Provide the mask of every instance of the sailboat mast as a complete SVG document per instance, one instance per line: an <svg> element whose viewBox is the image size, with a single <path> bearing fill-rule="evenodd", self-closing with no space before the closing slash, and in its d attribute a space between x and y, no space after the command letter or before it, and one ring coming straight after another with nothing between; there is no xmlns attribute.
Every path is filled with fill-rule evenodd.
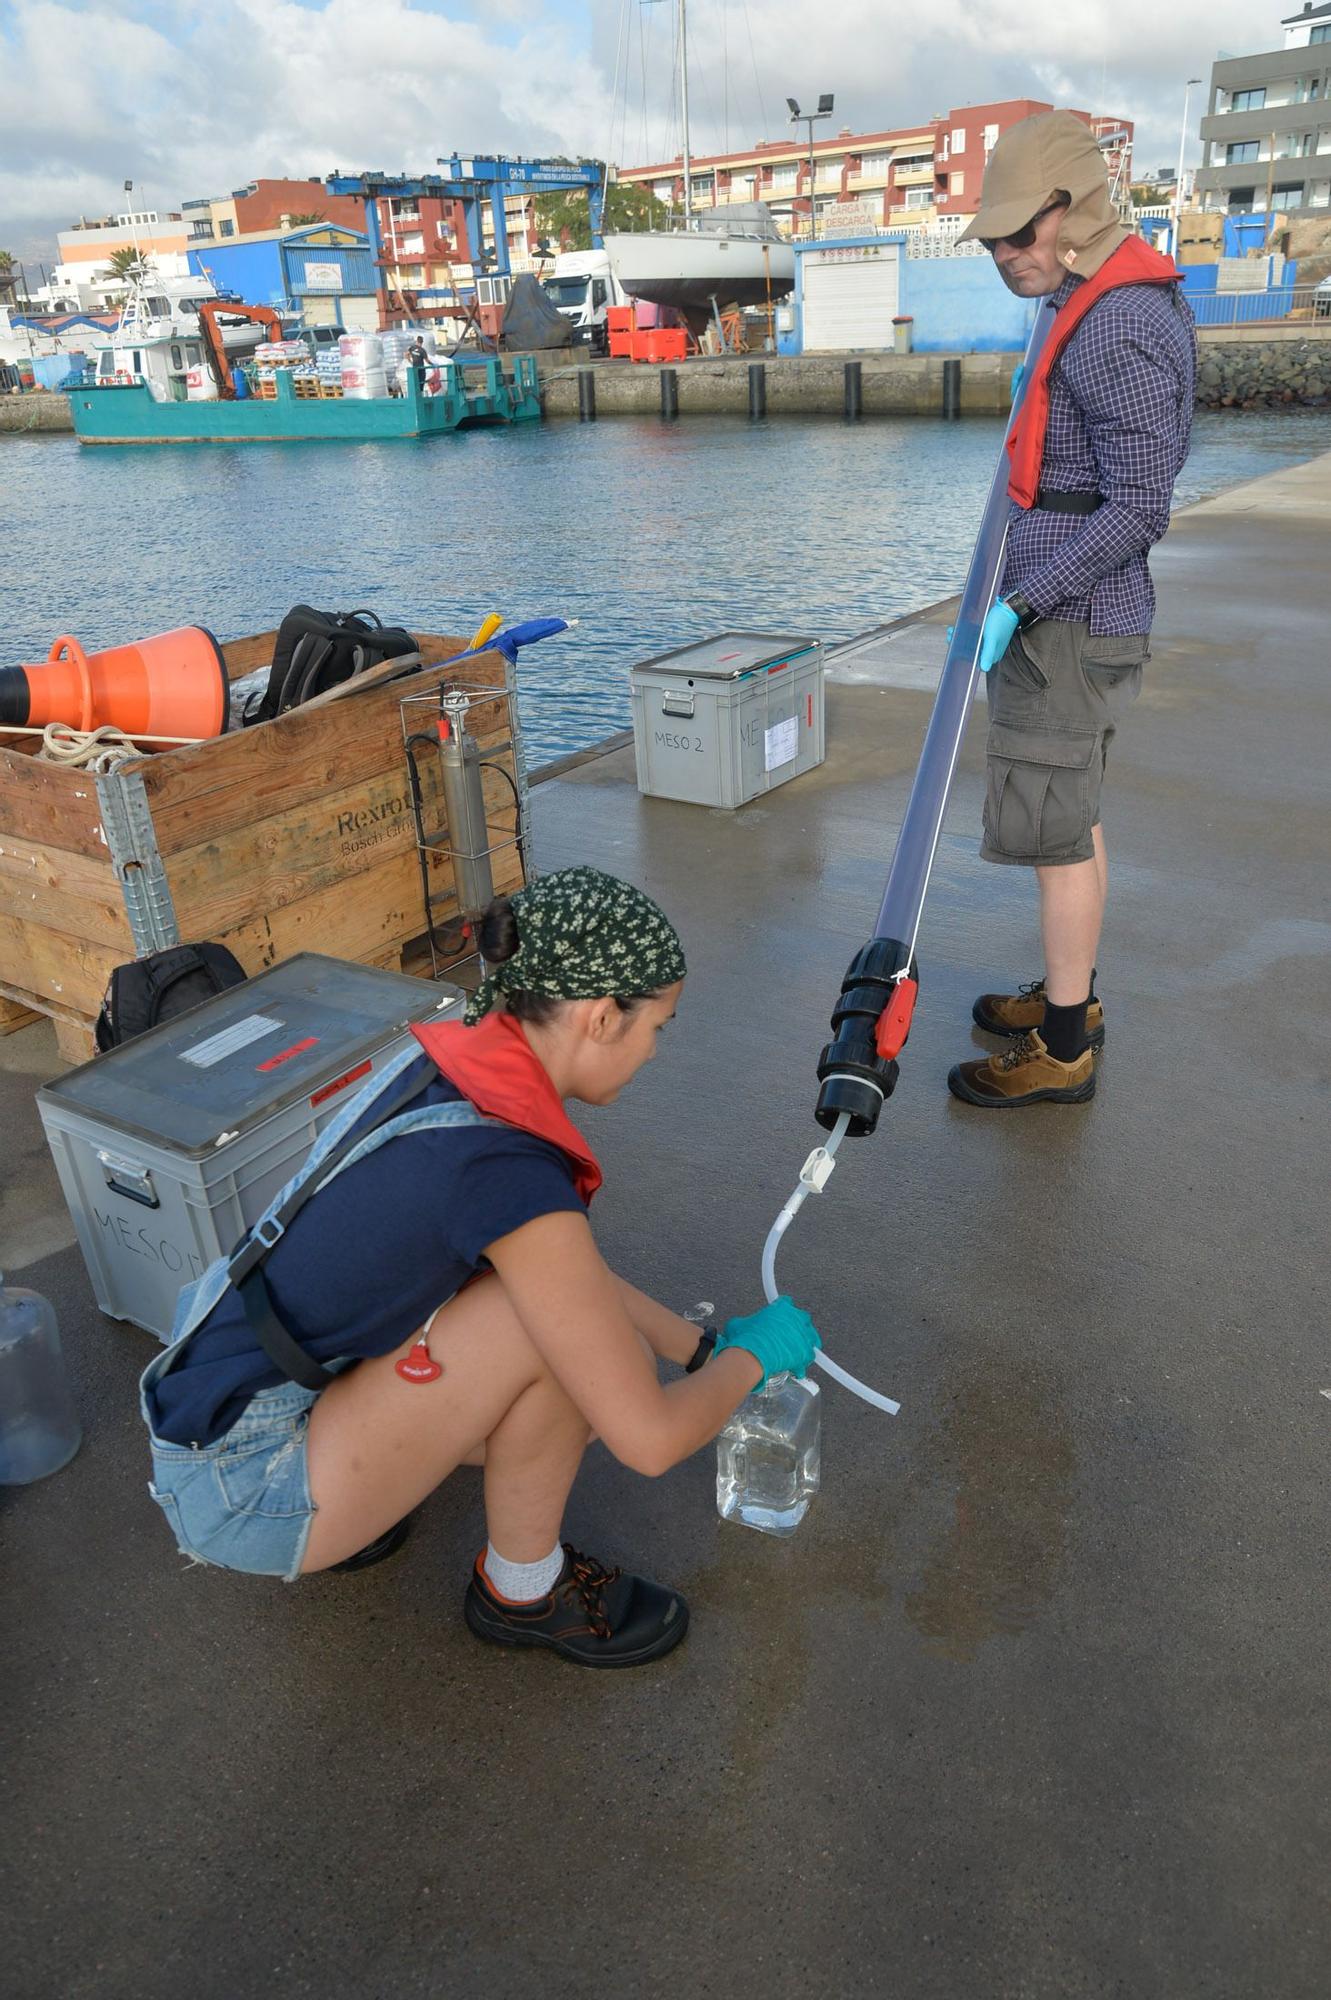
<svg viewBox="0 0 1331 2000"><path fill-rule="evenodd" d="M691 162L688 85L686 0L679 0L679 26L683 162L684 214L686 227L692 219Z"/></svg>

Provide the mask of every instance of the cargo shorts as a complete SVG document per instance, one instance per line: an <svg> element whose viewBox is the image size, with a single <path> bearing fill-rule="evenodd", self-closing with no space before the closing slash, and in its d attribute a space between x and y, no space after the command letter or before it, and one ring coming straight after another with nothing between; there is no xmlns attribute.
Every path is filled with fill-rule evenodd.
<svg viewBox="0 0 1331 2000"><path fill-rule="evenodd" d="M1026 866L1069 865L1093 858L1092 828L1100 821L1101 790L1108 748L1120 717L1140 692L1143 664L1149 656L1147 636L1093 636L1086 623L1041 619L1014 635L1008 649L986 678L990 723L987 747L987 784L980 855L988 861Z"/></svg>

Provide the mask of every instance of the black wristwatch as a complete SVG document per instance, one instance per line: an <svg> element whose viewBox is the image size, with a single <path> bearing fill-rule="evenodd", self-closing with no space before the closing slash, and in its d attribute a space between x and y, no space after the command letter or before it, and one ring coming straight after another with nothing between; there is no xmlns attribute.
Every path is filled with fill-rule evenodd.
<svg viewBox="0 0 1331 2000"><path fill-rule="evenodd" d="M1016 614L1019 629L1024 630L1038 619L1039 614L1021 593L1014 591L1008 593L1004 601L1009 609Z"/></svg>
<svg viewBox="0 0 1331 2000"><path fill-rule="evenodd" d="M718 1335L716 1327L709 1325L703 1327L695 1352L685 1367L685 1372L690 1374L699 1371L710 1358L715 1348Z"/></svg>

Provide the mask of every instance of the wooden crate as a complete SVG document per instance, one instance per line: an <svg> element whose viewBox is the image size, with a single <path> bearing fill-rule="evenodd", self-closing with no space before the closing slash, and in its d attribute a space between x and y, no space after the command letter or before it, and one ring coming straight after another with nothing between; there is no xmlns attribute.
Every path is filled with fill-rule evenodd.
<svg viewBox="0 0 1331 2000"><path fill-rule="evenodd" d="M417 947L425 928L422 887L402 735L400 704L406 693L424 693L450 677L430 670L407 679L352 690L332 702L310 704L260 727L135 760L123 770L140 778L179 938L223 942L250 974L304 949L371 964L429 971ZM0 736L0 998L53 1018L62 1055L80 1061L92 1053L92 1026L113 966L137 955L121 878L109 852L96 778L34 757L29 740ZM515 777L512 753L497 750L508 738L507 705L501 698L473 706L468 725L484 750ZM483 774L493 843L512 842L516 826L513 794L498 770ZM222 649L232 681L271 661L275 632L227 643ZM504 661L492 654L469 660L456 679L503 692ZM497 894L522 885L517 846L506 844L493 860ZM443 663L467 642L440 635L417 636L426 662ZM433 894L451 894L451 868L446 856L431 859ZM426 794L434 824L444 824L441 798ZM435 782L430 760L423 760L423 784ZM448 902L437 908L436 923L449 921Z"/></svg>

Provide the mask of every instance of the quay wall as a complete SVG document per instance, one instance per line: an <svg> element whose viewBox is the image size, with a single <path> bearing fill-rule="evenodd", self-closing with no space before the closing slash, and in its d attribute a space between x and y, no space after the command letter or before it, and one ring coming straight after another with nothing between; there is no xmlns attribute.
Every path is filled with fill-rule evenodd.
<svg viewBox="0 0 1331 2000"><path fill-rule="evenodd" d="M893 355L734 356L690 359L676 367L679 414L745 413L749 406L749 363L762 362L769 416L843 413L846 359L860 361L863 415L941 415L943 408L945 360L960 361L960 415L998 415L1008 409L1011 373L1021 354L1015 347L1007 352ZM1308 328L1269 328L1259 340L1230 329L1201 330L1197 403L1202 407L1320 406L1331 402L1331 322ZM654 366L602 361L574 363L539 355L543 409L546 417L578 419L580 368L593 369L598 417L659 415L661 404L661 371ZM68 400L63 394L38 391L0 397L0 434L70 433L73 429Z"/></svg>
<svg viewBox="0 0 1331 2000"><path fill-rule="evenodd" d="M1011 375L1019 353L1004 354L928 355L823 355L805 356L743 355L712 358L696 357L675 366L679 414L746 413L749 407L749 367L763 363L768 415L843 414L846 360L861 363L862 408L865 415L939 415L943 409L945 358L960 361L960 411L962 415L1001 414L1009 408ZM592 364L598 415L659 415L661 407L661 370L653 365L598 361ZM542 376L543 409L548 417L579 417L579 367L562 365Z"/></svg>
<svg viewBox="0 0 1331 2000"><path fill-rule="evenodd" d="M0 396L0 434L43 432L72 432L73 427L68 398L63 394L45 391L32 391L27 393Z"/></svg>

